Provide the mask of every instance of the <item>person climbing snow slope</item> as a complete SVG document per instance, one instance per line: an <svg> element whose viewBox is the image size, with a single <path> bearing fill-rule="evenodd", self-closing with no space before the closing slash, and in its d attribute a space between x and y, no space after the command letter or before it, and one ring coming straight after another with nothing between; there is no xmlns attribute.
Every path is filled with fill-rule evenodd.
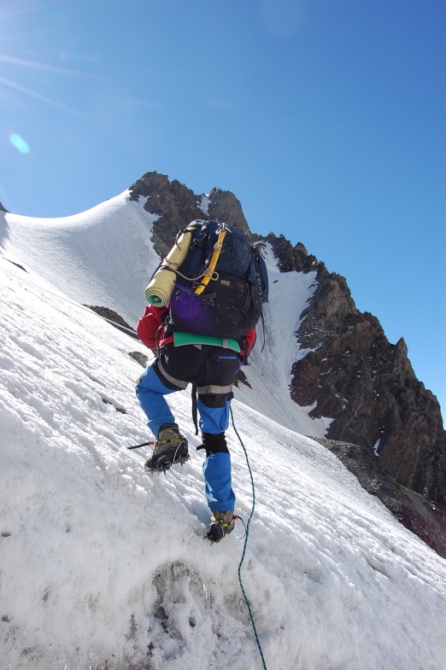
<svg viewBox="0 0 446 670"><path fill-rule="evenodd" d="M242 233L218 222L195 221L184 230L192 233L187 240L187 252L177 264L167 257L161 265L161 271L175 279L162 301L148 290L157 283L157 272L145 293L149 303L135 327L140 340L156 354L135 386L137 398L147 418L147 424L156 438L153 454L144 464L148 472L161 472L189 460L188 441L181 432L165 396L184 389L191 383L193 387L193 414L196 431L201 430L201 444L196 448L205 450L203 469L206 501L211 511L211 521L205 537L216 543L233 530L236 518L234 514L235 496L232 488L231 461L225 434L228 427L232 387L235 376L256 343L255 325L261 315L261 303L267 300L267 277L263 259ZM163 302L160 307L150 302ZM235 264L238 276L234 275Z"/></svg>

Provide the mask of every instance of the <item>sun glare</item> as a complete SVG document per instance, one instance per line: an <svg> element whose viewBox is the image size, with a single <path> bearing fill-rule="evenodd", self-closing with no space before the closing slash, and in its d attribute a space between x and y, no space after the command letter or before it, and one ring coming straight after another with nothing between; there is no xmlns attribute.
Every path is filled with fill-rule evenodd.
<svg viewBox="0 0 446 670"><path fill-rule="evenodd" d="M30 152L30 148L28 143L19 135L14 133L9 136L9 139L12 145L21 153L26 154Z"/></svg>

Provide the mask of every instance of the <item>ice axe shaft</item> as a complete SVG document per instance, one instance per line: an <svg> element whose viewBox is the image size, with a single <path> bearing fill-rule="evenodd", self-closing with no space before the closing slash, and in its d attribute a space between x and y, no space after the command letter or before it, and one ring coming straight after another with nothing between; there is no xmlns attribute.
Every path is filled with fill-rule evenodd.
<svg viewBox="0 0 446 670"><path fill-rule="evenodd" d="M148 441L140 444L127 447L128 450L131 450L140 448L144 446L153 445L157 444L156 443L155 441Z"/></svg>

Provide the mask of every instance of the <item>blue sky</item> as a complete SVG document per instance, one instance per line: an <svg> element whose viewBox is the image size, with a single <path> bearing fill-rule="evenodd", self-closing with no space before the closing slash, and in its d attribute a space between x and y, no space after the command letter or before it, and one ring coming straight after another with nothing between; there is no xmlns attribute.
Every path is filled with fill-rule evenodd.
<svg viewBox="0 0 446 670"><path fill-rule="evenodd" d="M158 170L201 194L215 187L231 190L238 197L253 232L283 234L294 244L300 241L331 270L346 277L359 310L376 314L392 344L404 336L415 373L446 407L445 313L446 263L446 106L445 102L446 46L446 2L439 0L23 0L0 1L0 200L7 209L24 215L50 217L78 213L123 191L147 171Z"/></svg>

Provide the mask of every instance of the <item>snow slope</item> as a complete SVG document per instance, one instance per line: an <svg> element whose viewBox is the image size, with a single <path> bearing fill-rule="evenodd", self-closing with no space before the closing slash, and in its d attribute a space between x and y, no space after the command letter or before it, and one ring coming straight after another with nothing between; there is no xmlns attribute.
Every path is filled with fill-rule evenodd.
<svg viewBox="0 0 446 670"><path fill-rule="evenodd" d="M152 225L156 217L143 210L143 198L139 202L129 201L129 191L80 214L56 219L41 219L0 213L0 221L4 219L4 226L0 227L0 247L4 256L35 272L81 304L104 306L114 310L133 327L145 308L144 290L160 261L151 244ZM279 417L283 425L308 435L323 436L327 422L312 419L291 400L288 389L290 370L299 353L295 335L300 315L313 291L314 273L280 273L271 250L266 249L271 288L270 303L266 307L266 345L263 351L257 346L246 372L251 387L236 391L238 397L245 403L273 419ZM259 327L259 345L263 340L263 332Z"/></svg>
<svg viewBox="0 0 446 670"><path fill-rule="evenodd" d="M148 436L134 393L134 383L142 369L128 354L145 347L71 300L76 290L87 285L71 259L75 279L72 283L49 267L44 279L31 270L32 257L46 258L43 247L26 257L24 238L8 229L8 255L31 271L26 272L0 258L0 366L0 640L4 669L15 670L32 667L38 670L142 670L252 670L262 666L236 573L243 549L242 525L219 545L211 546L202 539L208 518L201 473L202 455L192 447L199 442L190 429L190 399L187 391L170 398L175 412L191 444L191 461L164 477L148 476L142 471L146 450L128 451L125 446L145 441ZM268 670L445 670L446 562L396 521L378 500L368 495L340 462L319 444L236 400L233 404L236 425L248 452L255 479L256 506L241 574L251 604ZM247 520L252 506L251 483L242 448L231 428L228 441L233 457L237 512ZM55 231L52 249L63 250L59 226ZM54 271L54 284L47 283Z"/></svg>
<svg viewBox="0 0 446 670"><path fill-rule="evenodd" d="M281 425L310 436L324 436L331 419L311 419L304 408L300 408L292 400L289 392L292 364L305 354L305 350L300 349L295 334L300 324L300 317L316 287L316 272L306 274L299 272L280 273L270 245L266 245L264 254L268 269L269 285L269 303L264 306L264 323L257 326L258 340L250 358L250 365L244 369L250 386L241 385L235 392L235 397L273 420L279 420Z"/></svg>
<svg viewBox="0 0 446 670"><path fill-rule="evenodd" d="M85 212L68 217L49 219L26 217L9 213L4 216L5 224L0 227L0 245L3 255L22 264L28 270L32 270L77 301L84 304L105 306L116 311L129 323L134 325L144 309L145 302L143 292L153 272L160 262L151 244L152 224L156 217L145 211L141 204L129 200L129 192L125 192Z"/></svg>

